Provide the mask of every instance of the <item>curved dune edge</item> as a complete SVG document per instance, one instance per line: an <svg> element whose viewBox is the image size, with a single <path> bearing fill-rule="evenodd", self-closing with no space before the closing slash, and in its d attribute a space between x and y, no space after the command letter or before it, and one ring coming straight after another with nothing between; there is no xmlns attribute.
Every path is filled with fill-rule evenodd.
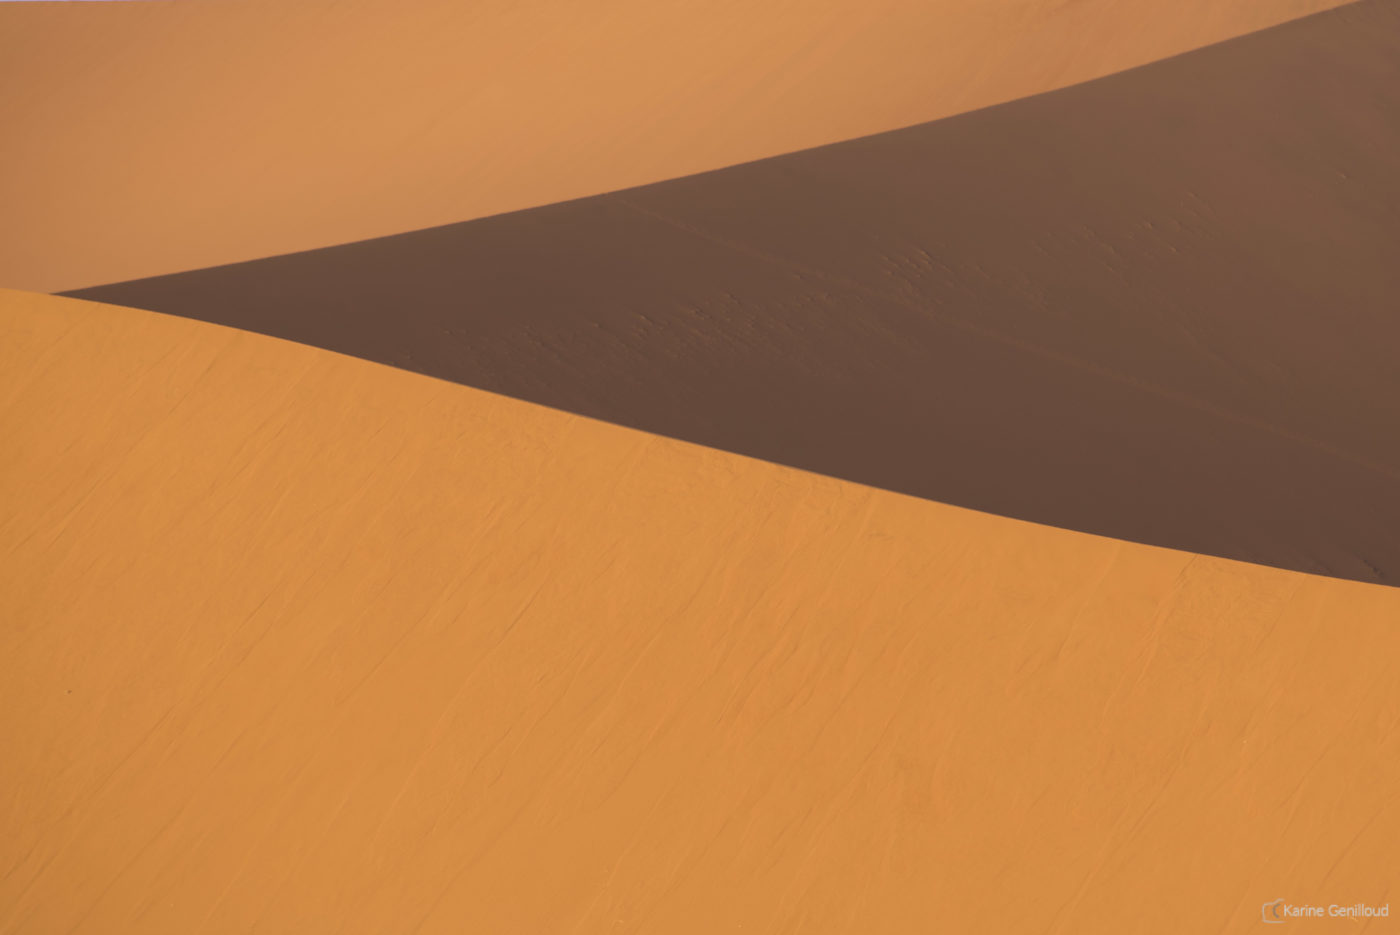
<svg viewBox="0 0 1400 935"><path fill-rule="evenodd" d="M619 193L356 244L86 290L78 297L174 313L292 339L647 431L941 502L1127 540L1379 583L1400 583L1400 370L1393 351L1400 343L1400 3L1363 2L1093 82L929 124Z"/></svg>
<svg viewBox="0 0 1400 935"><path fill-rule="evenodd" d="M1017 931L1233 931L1256 925L1262 901L1383 901L1394 882L1400 695L1394 676L1400 592L1086 536L933 504L619 428L290 343L132 310L10 292L0 294L0 487L7 491L0 523L0 789L0 932L495 931L659 932L774 931Z"/></svg>
<svg viewBox="0 0 1400 935"><path fill-rule="evenodd" d="M456 0L242 0L236 3L0 4L0 128L0 200L8 223L0 247L0 286L51 292L347 242L579 197L909 125L1104 75L1337 5L1338 0L937 0L618 0L461 3Z"/></svg>

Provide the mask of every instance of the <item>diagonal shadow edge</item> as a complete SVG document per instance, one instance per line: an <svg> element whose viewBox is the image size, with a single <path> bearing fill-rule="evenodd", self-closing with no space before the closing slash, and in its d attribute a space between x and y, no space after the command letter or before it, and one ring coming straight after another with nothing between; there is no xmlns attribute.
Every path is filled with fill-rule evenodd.
<svg viewBox="0 0 1400 935"><path fill-rule="evenodd" d="M225 324L322 347L616 423L922 497L1067 528L1298 570L1393 584L1400 580L1400 371L1397 367L1400 235L1400 6L1390 0L1364 1L1103 79L915 127L591 198L342 246L65 293Z"/></svg>

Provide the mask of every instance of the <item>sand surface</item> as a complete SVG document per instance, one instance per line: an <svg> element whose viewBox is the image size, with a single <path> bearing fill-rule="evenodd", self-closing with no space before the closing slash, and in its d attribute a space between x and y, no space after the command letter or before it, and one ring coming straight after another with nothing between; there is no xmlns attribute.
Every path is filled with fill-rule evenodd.
<svg viewBox="0 0 1400 935"><path fill-rule="evenodd" d="M906 493L1067 528L1358 580L1400 583L1400 366L1400 264L1400 2L1372 0L1086 84L921 126L620 193L343 247L90 290L83 296L217 321L321 346L626 425Z"/></svg>
<svg viewBox="0 0 1400 935"><path fill-rule="evenodd" d="M311 348L191 321L65 299L3 292L0 306L0 790L0 933L356 932L1255 932L1263 901L1383 902L1395 894L1400 777L1400 591L1125 543L974 513L628 430ZM1388 929L1322 921L1309 931Z"/></svg>
<svg viewBox="0 0 1400 935"><path fill-rule="evenodd" d="M597 193L903 126L1091 78L1337 5L1338 0L593 0L581 4L560 0L236 0L134 3L0 3L0 217L0 287L57 291L379 236Z"/></svg>

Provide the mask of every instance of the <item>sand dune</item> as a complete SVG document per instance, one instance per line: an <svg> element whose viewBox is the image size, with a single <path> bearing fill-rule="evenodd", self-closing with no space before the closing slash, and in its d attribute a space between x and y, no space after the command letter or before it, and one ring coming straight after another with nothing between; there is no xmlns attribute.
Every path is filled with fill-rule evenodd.
<svg viewBox="0 0 1400 935"><path fill-rule="evenodd" d="M85 291L83 296L212 320L318 345L610 421L923 497L1093 533L1361 580L1400 583L1400 434L1395 433L1400 335L1400 3L1365 2L1084 85L931 124L625 192L361 244Z"/></svg>
<svg viewBox="0 0 1400 935"><path fill-rule="evenodd" d="M475 0L240 0L236 2L0 3L0 211L7 220L0 248L0 286L55 291L363 239L587 195L899 127L1098 76L1326 8L1339 0L823 0L590 0Z"/></svg>
<svg viewBox="0 0 1400 935"><path fill-rule="evenodd" d="M631 932L1252 932L1266 900L1385 901L1396 880L1400 591L1124 543L973 513L619 428L295 344L161 315L9 292L0 309L0 607L0 932ZM1382 930L1322 920L1309 930Z"/></svg>

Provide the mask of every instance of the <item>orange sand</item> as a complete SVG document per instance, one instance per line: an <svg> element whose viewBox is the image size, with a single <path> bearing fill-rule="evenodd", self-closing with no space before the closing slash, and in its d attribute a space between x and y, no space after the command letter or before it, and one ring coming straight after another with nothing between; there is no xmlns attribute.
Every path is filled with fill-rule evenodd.
<svg viewBox="0 0 1400 935"><path fill-rule="evenodd" d="M0 305L0 933L493 932L1254 932L1263 901L1386 902L1398 877L1400 591L1137 546L946 507L627 430L322 351L195 322L83 302L7 292ZM1386 931L1385 927L1319 921L1308 931Z"/></svg>
<svg viewBox="0 0 1400 935"><path fill-rule="evenodd" d="M1341 0L595 0L589 3L432 0L251 0L159 3L0 4L0 212L8 222L0 239L0 287L58 291L367 238L591 194L912 124L1085 80L1338 5Z"/></svg>

